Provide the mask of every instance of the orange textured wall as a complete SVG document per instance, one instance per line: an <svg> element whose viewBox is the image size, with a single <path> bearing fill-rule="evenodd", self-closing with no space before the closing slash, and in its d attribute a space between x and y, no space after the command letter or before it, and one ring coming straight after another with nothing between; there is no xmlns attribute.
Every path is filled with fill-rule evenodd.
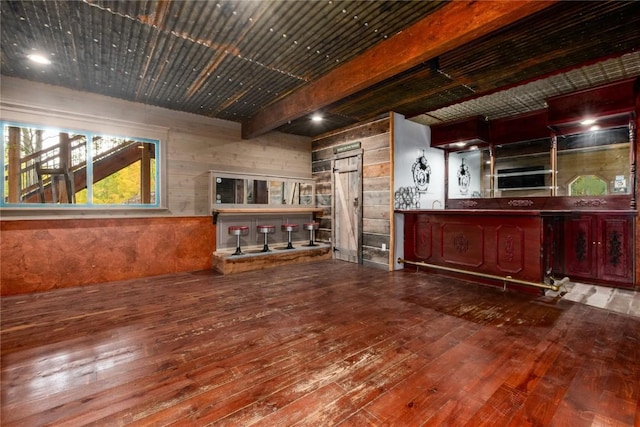
<svg viewBox="0 0 640 427"><path fill-rule="evenodd" d="M215 248L215 228L210 217L165 217L157 218L30 220L0 221L0 295L9 295L34 292L184 271L211 269L211 255Z"/></svg>

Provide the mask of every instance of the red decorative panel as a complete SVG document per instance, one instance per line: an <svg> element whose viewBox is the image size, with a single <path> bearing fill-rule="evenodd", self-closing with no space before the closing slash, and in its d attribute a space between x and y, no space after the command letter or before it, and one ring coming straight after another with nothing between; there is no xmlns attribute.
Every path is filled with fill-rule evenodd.
<svg viewBox="0 0 640 427"><path fill-rule="evenodd" d="M549 138L551 134L547 126L547 113L546 109L515 116L513 116L491 120L490 127L490 140L492 144L504 144L523 141L545 138Z"/></svg>
<svg viewBox="0 0 640 427"><path fill-rule="evenodd" d="M430 265L459 269L471 274L478 273L501 277L509 276L521 280L539 282L543 280L543 240L542 218L538 212L491 210L481 211L443 210L441 211L421 211L403 212L405 237L404 248L404 258L410 261L422 261ZM498 279L484 279L479 276L473 276L476 280L502 286L503 282Z"/></svg>
<svg viewBox="0 0 640 427"><path fill-rule="evenodd" d="M583 278L609 284L622 285L633 285L633 215L603 215L595 213L568 218L565 222L565 237L564 241L566 258L566 274L573 278Z"/></svg>
<svg viewBox="0 0 640 427"><path fill-rule="evenodd" d="M441 247L442 259L447 262L457 264L469 266L478 267L484 263L484 230L482 226L470 224L457 224L447 223L442 226L441 230Z"/></svg>
<svg viewBox="0 0 640 427"><path fill-rule="evenodd" d="M496 256L499 269L505 272L512 273L516 273L521 272L524 268L524 245L525 243L524 232L519 226L507 226L499 225L496 230L497 252Z"/></svg>
<svg viewBox="0 0 640 427"><path fill-rule="evenodd" d="M452 122L431 126L431 147L439 147L458 142L466 142L483 143L489 141L489 124L481 115L476 117L468 118Z"/></svg>
<svg viewBox="0 0 640 427"><path fill-rule="evenodd" d="M414 250L417 257L424 260L431 258L432 254L432 223L424 220L418 220L415 225L414 232Z"/></svg>
<svg viewBox="0 0 640 427"><path fill-rule="evenodd" d="M586 116L597 117L603 117L632 112L635 108L634 85L635 77L633 78L602 86L547 99L548 107L548 119L549 125L558 125L582 121Z"/></svg>
<svg viewBox="0 0 640 427"><path fill-rule="evenodd" d="M601 277L606 280L623 281L627 282L631 279L632 267L632 258L631 237L632 221L627 218L605 218L600 219L600 225L598 246L601 251L599 258L599 266L601 269Z"/></svg>
<svg viewBox="0 0 640 427"><path fill-rule="evenodd" d="M595 255L596 244L594 232L594 218L589 216L567 218L566 227L565 254L567 274L583 277L592 277L596 275L596 262Z"/></svg>

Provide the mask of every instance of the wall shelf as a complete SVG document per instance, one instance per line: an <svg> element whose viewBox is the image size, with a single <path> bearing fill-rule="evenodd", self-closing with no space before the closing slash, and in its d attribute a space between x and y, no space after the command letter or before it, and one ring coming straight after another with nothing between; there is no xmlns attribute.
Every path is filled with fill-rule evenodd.
<svg viewBox="0 0 640 427"><path fill-rule="evenodd" d="M216 224L217 220L220 215L261 215L259 216L268 215L273 215L302 214L311 214L323 212L323 208L309 207L282 207L278 208L272 207L270 208L218 208L212 210L213 219L213 223Z"/></svg>

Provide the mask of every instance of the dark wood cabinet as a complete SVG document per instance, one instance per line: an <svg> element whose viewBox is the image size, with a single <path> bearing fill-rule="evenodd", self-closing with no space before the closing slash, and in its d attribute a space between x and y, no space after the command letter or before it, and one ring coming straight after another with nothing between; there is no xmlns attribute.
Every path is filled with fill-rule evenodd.
<svg viewBox="0 0 640 427"><path fill-rule="evenodd" d="M629 215L597 214L582 214L565 218L565 272L572 280L583 279L619 285L626 285L633 286L633 216Z"/></svg>
<svg viewBox="0 0 640 427"><path fill-rule="evenodd" d="M564 271L564 253L562 243L564 240L564 230L561 216L551 214L543 216L543 228L544 230L542 252L543 256L543 264L545 275L553 274L557 274Z"/></svg>
<svg viewBox="0 0 640 427"><path fill-rule="evenodd" d="M425 210L421 211L404 211L404 259L441 267L449 270L433 269L440 272L468 274L476 281L505 287L504 277L541 284L544 279L543 265L542 232L542 217L538 212L486 211L470 214L466 211L454 210ZM509 288L525 290L523 286L506 283ZM540 291L534 287L528 287L527 291ZM479 276L483 274L495 277Z"/></svg>

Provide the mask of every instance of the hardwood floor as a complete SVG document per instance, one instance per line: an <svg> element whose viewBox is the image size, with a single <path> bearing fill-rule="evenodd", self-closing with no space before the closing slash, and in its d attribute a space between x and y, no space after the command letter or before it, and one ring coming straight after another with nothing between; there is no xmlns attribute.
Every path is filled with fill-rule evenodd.
<svg viewBox="0 0 640 427"><path fill-rule="evenodd" d="M517 294L409 270L393 273L332 260L224 276L207 271L177 274L2 298L1 343L2 426L156 425L307 426L398 426L443 425L548 426L640 426L640 319L561 299Z"/></svg>

